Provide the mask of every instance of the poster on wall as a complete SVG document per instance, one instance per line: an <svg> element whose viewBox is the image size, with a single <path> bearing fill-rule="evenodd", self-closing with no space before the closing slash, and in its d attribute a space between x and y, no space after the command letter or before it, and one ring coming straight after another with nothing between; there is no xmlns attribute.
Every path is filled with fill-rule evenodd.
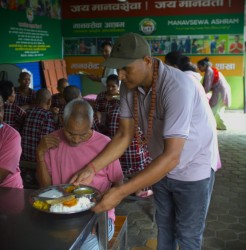
<svg viewBox="0 0 246 250"><path fill-rule="evenodd" d="M68 67L68 71L73 73L80 70L90 72L98 69L101 61L101 45L103 41L109 41L113 44L118 37L123 34L129 32L135 32L145 36L150 46L153 55L158 57L164 60L164 55L172 51L179 51L189 56L194 63L197 58L211 57L214 64L222 71L225 76L239 76L243 75L244 35L243 29L244 25L244 5L243 1L218 0L201 0L191 1L187 0L151 1L138 0L121 3L109 0L102 3L96 0L86 1L71 0L62 2L63 13L62 20L62 32L64 39L64 54Z"/></svg>
<svg viewBox="0 0 246 250"><path fill-rule="evenodd" d="M60 20L41 16L36 16L31 8L26 9L26 11L14 11L0 8L0 14L2 22L0 36L1 45L0 56L0 63L30 62L35 61L53 59L62 59L62 46L61 31Z"/></svg>
<svg viewBox="0 0 246 250"><path fill-rule="evenodd" d="M61 18L61 0L54 0L50 1L44 0L31 0L27 1L23 0L1 0L0 3L0 8L1 8L18 11L24 11L24 13L27 9L31 9L34 15L40 16L44 16L52 18L59 19Z"/></svg>

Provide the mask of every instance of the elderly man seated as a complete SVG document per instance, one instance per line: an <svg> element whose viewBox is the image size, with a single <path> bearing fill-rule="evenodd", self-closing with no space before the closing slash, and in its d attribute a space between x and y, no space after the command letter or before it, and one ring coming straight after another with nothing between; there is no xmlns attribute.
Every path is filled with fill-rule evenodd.
<svg viewBox="0 0 246 250"><path fill-rule="evenodd" d="M37 159L38 163L37 170L37 175L40 185L44 187L51 185L56 185L69 183L74 175L85 166L89 164L93 173L93 179L90 185L104 192L114 185L122 184L123 176L119 160L114 161L101 171L97 172L91 162L106 146L109 143L110 139L104 135L91 129L93 121L93 109L87 101L80 99L74 99L68 103L65 107L63 116L64 124L63 128L43 137L38 145L37 154ZM82 249L99 249L96 235L90 234L83 245ZM111 239L114 232L114 222L115 218L114 209L108 212L108 238Z"/></svg>
<svg viewBox="0 0 246 250"><path fill-rule="evenodd" d="M13 128L7 124L3 122L4 110L4 106L3 99L0 92L0 187L23 188L22 179L20 175L19 163L21 152L21 138L18 132Z"/></svg>

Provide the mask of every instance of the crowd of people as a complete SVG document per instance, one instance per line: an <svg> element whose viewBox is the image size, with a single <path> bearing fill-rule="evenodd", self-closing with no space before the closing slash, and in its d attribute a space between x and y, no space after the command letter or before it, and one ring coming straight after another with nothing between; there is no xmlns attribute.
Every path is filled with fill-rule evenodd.
<svg viewBox="0 0 246 250"><path fill-rule="evenodd" d="M189 58L178 51L173 51L165 55L165 63L151 56L151 51L147 41L140 34L128 33L120 37L114 46L105 43L103 46L111 51L105 52L104 71L102 77L90 75L91 80L103 82L105 90L98 94L93 107L84 99L79 88L68 84L67 79L59 79L57 86L58 94L52 95L46 87L34 92L30 87L30 75L26 72L21 72L16 89L11 81L0 81L0 187L23 188L23 176L19 167L19 161L28 161L35 162L37 167L32 176L40 187L70 183L88 185L95 187L105 194L100 202L92 209L96 212L108 211L108 239L112 238L114 232L115 208L126 196L133 194L142 197L154 196L156 207L156 220L158 228L158 249L176 249L177 245L182 249L197 250L201 248L202 238L207 213L215 179L215 173L221 166L216 129L227 129L221 114L230 104L230 88L221 72L211 66L208 58L201 59L196 66L192 64ZM98 243L95 234L90 234L82 249L98 249ZM212 95L209 100L206 94L212 90ZM203 79L197 69L205 73ZM106 78L105 84L102 78ZM106 69L111 69L106 73Z"/></svg>

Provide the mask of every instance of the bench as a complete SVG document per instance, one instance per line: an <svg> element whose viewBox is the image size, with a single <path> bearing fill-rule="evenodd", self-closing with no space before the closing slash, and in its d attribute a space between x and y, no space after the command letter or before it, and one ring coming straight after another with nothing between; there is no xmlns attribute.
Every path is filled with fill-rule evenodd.
<svg viewBox="0 0 246 250"><path fill-rule="evenodd" d="M21 160L19 164L21 173L21 175L23 182L24 188L29 189L38 189L39 187L38 183L36 179L36 167L37 163L35 162L25 161Z"/></svg>
<svg viewBox="0 0 246 250"><path fill-rule="evenodd" d="M115 249L126 250L127 248L127 216L116 216L115 225L115 231L113 237L108 243L108 250L117 250Z"/></svg>

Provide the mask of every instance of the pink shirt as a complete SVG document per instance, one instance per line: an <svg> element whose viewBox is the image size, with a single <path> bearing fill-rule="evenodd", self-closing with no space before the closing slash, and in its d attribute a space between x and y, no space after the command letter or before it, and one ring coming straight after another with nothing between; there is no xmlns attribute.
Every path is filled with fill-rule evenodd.
<svg viewBox="0 0 246 250"><path fill-rule="evenodd" d="M62 129L54 132L52 134L57 136L61 139L58 148L50 149L45 155L45 159L47 166L49 172L52 178L52 184L56 185L69 183L70 179L76 172L84 167L98 155L104 148L108 144L110 140L109 138L95 131L93 131L92 137L88 141L80 143L78 146L74 147L70 146L67 142ZM102 192L104 192L110 188L112 183L122 181L123 179L123 175L121 167L119 160L116 160L100 171L96 174L91 184L90 185L98 189ZM114 210L109 210L109 218L115 219Z"/></svg>
<svg viewBox="0 0 246 250"><path fill-rule="evenodd" d="M209 101L211 107L218 105L219 101L220 103L221 101L223 106L230 107L231 103L231 90L230 86L221 72L219 72L219 77L218 81L213 84L214 74L214 72L212 68L210 67L208 67L205 73L204 79L203 82L204 88L206 93L210 91L212 91L212 95ZM219 96L221 95L222 100L220 101L219 100Z"/></svg>
<svg viewBox="0 0 246 250"><path fill-rule="evenodd" d="M10 172L9 174L0 185L0 187L22 188L23 188L22 177L21 179L20 173L19 164L21 152L21 139L20 135L16 130L5 123L3 123L3 127L1 128L0 129L0 168L6 170Z"/></svg>

